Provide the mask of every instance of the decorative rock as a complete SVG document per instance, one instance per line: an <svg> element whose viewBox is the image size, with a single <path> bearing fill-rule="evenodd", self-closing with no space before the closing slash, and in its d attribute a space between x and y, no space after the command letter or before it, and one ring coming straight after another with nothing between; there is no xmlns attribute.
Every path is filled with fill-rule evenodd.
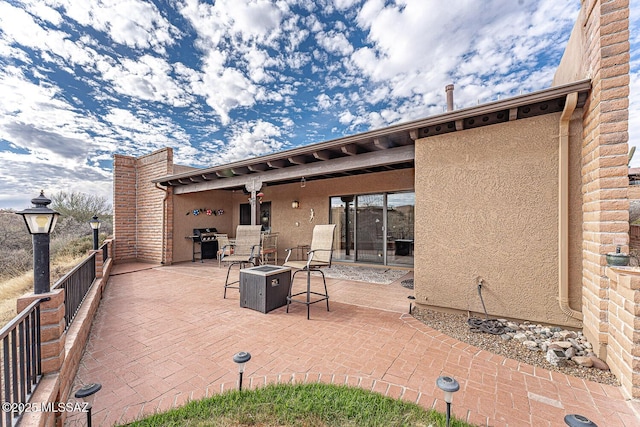
<svg viewBox="0 0 640 427"><path fill-rule="evenodd" d="M524 341L523 344L524 345L531 350L536 350L538 349L538 345L535 341L527 340L528 341Z"/></svg>
<svg viewBox="0 0 640 427"><path fill-rule="evenodd" d="M527 336L523 333L516 333L513 338L521 342L522 342L527 340Z"/></svg>
<svg viewBox="0 0 640 427"><path fill-rule="evenodd" d="M574 347L570 347L566 349L564 353L567 358L567 359L571 359L576 355L576 351Z"/></svg>
<svg viewBox="0 0 640 427"><path fill-rule="evenodd" d="M570 342L566 341L559 341L552 343L564 349L567 349L571 347L572 345Z"/></svg>
<svg viewBox="0 0 640 427"><path fill-rule="evenodd" d="M589 368L593 366L593 362L591 358L589 357L577 356L572 358L573 362L580 366Z"/></svg>
<svg viewBox="0 0 640 427"><path fill-rule="evenodd" d="M567 361L563 351L558 349L549 349L546 354L546 358L549 363L555 366L562 366L566 365Z"/></svg>
<svg viewBox="0 0 640 427"><path fill-rule="evenodd" d="M502 334L501 337L504 341L508 341L512 339L512 336L509 334Z"/></svg>
<svg viewBox="0 0 640 427"><path fill-rule="evenodd" d="M567 340L569 338L576 338L577 336L577 334L575 332L571 331L563 330L565 331L560 331L560 336L565 340Z"/></svg>
<svg viewBox="0 0 640 427"><path fill-rule="evenodd" d="M608 371L610 370L609 366L603 361L599 358L595 356L590 356L589 358L591 359L593 363L593 367L601 370Z"/></svg>

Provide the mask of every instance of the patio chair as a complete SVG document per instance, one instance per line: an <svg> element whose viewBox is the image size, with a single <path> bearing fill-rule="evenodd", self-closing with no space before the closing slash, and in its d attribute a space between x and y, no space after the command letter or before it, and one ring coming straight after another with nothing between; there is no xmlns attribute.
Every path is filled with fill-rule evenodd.
<svg viewBox="0 0 640 427"><path fill-rule="evenodd" d="M287 255L283 266L296 269L292 276L289 294L287 297L287 314L291 302L306 304L307 308L307 319L310 319L310 305L322 301L326 301L327 311L329 311L329 297L324 273L321 268L326 267L330 267L332 259L335 224L328 225L316 225L313 230L312 241L308 252L306 261L288 261L294 248L286 249ZM324 287L324 293L311 291L311 272L319 272L322 276ZM305 272L307 281L306 290L293 294L293 288L295 277L300 272ZM314 300L310 299L312 294L321 297ZM296 299L295 296L305 295L305 299Z"/></svg>
<svg viewBox="0 0 640 427"><path fill-rule="evenodd" d="M227 234L215 234L215 237L218 242L218 246L217 257L219 268L221 267L221 261L223 254L228 256L233 253L229 238Z"/></svg>
<svg viewBox="0 0 640 427"><path fill-rule="evenodd" d="M278 233L264 233L262 237L262 241L260 253L261 261L263 265L268 263L271 257L274 257L274 262L277 266L278 260L278 250L277 245Z"/></svg>
<svg viewBox="0 0 640 427"><path fill-rule="evenodd" d="M226 292L228 288L239 289L239 280L229 283L229 277L231 269L234 265L239 265L240 270L248 264L255 266L255 260L259 258L259 254L261 239L261 225L238 225L236 231L236 236L234 241L228 245L231 249L231 253L227 255L226 252L223 252L220 259L221 262L230 262L225 282L224 297L226 299ZM238 286L233 285L238 284Z"/></svg>

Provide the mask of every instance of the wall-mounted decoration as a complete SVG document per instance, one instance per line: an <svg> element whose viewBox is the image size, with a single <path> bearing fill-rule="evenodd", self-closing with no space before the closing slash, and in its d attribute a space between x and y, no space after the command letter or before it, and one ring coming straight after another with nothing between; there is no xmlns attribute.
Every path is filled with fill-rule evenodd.
<svg viewBox="0 0 640 427"><path fill-rule="evenodd" d="M216 216L225 214L223 209L211 209L201 208L197 208L186 212L187 216L191 214L195 216L197 216L201 214L205 214L208 216L212 216L212 215Z"/></svg>

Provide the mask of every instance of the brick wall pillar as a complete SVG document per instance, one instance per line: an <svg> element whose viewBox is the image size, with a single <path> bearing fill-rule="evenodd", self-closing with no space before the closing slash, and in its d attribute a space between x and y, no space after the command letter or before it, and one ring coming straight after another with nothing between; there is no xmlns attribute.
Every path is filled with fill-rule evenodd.
<svg viewBox="0 0 640 427"><path fill-rule="evenodd" d="M606 253L614 251L616 244L621 243L623 251L628 251L629 212L627 168L628 136L629 54L628 28L629 6L628 0L613 0L605 2L598 0L583 0L581 13L579 18L584 36L583 59L585 68L592 81L592 92L583 109L582 179L583 189L583 274L582 305L584 333L594 345L594 351L604 360L607 350L609 313L608 308L610 281L606 274Z"/></svg>
<svg viewBox="0 0 640 427"><path fill-rule="evenodd" d="M66 343L64 293L64 289L57 289L45 294L34 294L23 296L17 300L17 310L20 312L35 300L49 296L50 300L40 304L41 340L42 372L44 374L55 373L59 372L65 357L65 341Z"/></svg>
<svg viewBox="0 0 640 427"><path fill-rule="evenodd" d="M136 172L136 161L134 157L119 155L114 155L113 174L113 191L114 195L113 199L114 203L113 227L114 231L115 247L111 254L115 261L136 259L137 255L136 232L137 209Z"/></svg>
<svg viewBox="0 0 640 427"><path fill-rule="evenodd" d="M97 249L99 250L90 251L95 254L95 274L97 279L102 278L103 276L103 270L104 264L103 253L102 249Z"/></svg>

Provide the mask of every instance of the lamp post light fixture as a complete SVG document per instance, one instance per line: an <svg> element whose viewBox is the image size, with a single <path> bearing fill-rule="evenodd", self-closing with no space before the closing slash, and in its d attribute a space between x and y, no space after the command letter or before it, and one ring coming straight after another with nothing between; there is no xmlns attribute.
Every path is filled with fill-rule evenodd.
<svg viewBox="0 0 640 427"><path fill-rule="evenodd" d="M93 401L96 393L102 388L101 384L97 383L93 383L84 386L77 390L74 395L76 399L81 399L87 403L87 426L91 427L91 414Z"/></svg>
<svg viewBox="0 0 640 427"><path fill-rule="evenodd" d="M297 200L293 200L291 204L292 209L298 209L299 207L299 202Z"/></svg>
<svg viewBox="0 0 640 427"><path fill-rule="evenodd" d="M597 427L597 425L593 422L587 418L581 415L575 414L569 414L564 417L564 421L567 426L572 427Z"/></svg>
<svg viewBox="0 0 640 427"><path fill-rule="evenodd" d="M101 225L100 221L96 215L94 215L92 219L89 222L90 225L93 231L93 248L94 250L98 250L99 237L99 230Z"/></svg>
<svg viewBox="0 0 640 427"><path fill-rule="evenodd" d="M237 353L233 356L233 361L238 365L239 375L239 391L242 391L243 374L246 363L251 359L251 355L247 352L242 351Z"/></svg>
<svg viewBox="0 0 640 427"><path fill-rule="evenodd" d="M457 392L460 388L459 384L455 379L448 376L441 376L437 379L436 383L439 388L444 391L444 399L446 403L446 426L449 427L450 425L451 409L451 405L453 398L453 393Z"/></svg>
<svg viewBox="0 0 640 427"><path fill-rule="evenodd" d="M50 238L50 234L55 227L59 213L47 207L51 203L50 199L46 198L42 190L39 196L30 201L35 206L16 213L22 215L29 232L32 236L33 246L34 291L35 294L40 294L50 292L50 253L49 248Z"/></svg>

